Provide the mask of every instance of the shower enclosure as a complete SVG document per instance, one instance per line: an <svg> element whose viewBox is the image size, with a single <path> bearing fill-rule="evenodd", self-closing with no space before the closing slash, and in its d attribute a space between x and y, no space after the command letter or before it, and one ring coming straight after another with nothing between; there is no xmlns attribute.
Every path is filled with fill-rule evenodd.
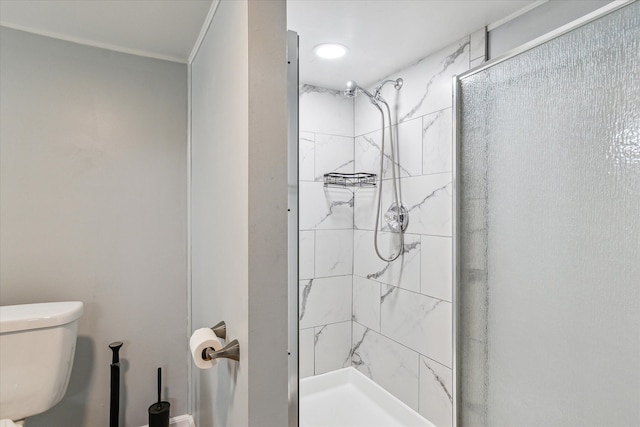
<svg viewBox="0 0 640 427"><path fill-rule="evenodd" d="M345 97L343 84L336 88L326 88L305 84L300 85L299 110L299 255L298 313L299 341L299 371L301 396L300 417L302 425L353 425L345 418L326 420L319 417L339 413L345 401L335 387L313 395L335 396L325 414L311 414L309 410L321 405L310 404L304 389L315 380L334 378L361 378L346 386L370 382L407 410L384 426L452 425L452 336L451 211L453 190L451 153L452 135L452 75L461 73L485 58L485 32L483 28L410 65L362 86L372 96ZM398 202L405 204L409 218L404 234L392 231L400 216L394 208L386 217L375 217ZM376 98L376 87L391 79L380 91L392 111L391 129L388 118L383 126L380 112L370 99ZM366 418L373 410L358 418L354 409L364 405L352 405L344 411L362 425L371 426ZM325 185L325 173L335 178L335 183L356 184L352 186ZM378 256L373 243L377 240L380 254L387 260L399 255L398 259L388 262ZM389 413L393 404L371 409ZM393 132L395 153L391 151L389 130ZM394 190L394 171L398 182L397 199ZM382 148L383 127L386 144ZM397 78L403 78L401 90ZM384 104L379 107L388 115Z"/></svg>
<svg viewBox="0 0 640 427"><path fill-rule="evenodd" d="M634 2L571 30L561 31L543 42L456 78L458 115L457 196L457 352L457 417L460 425L489 426L519 425L614 426L640 425L640 54L640 2Z"/></svg>

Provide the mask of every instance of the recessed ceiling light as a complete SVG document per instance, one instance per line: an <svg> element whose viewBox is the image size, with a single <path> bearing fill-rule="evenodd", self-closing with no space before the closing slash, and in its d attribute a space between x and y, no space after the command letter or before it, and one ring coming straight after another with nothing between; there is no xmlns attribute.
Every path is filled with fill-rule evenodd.
<svg viewBox="0 0 640 427"><path fill-rule="evenodd" d="M346 46L340 44L332 43L325 43L319 45L315 47L314 51L317 56L321 58L328 59L334 59L339 58L345 55L348 50Z"/></svg>

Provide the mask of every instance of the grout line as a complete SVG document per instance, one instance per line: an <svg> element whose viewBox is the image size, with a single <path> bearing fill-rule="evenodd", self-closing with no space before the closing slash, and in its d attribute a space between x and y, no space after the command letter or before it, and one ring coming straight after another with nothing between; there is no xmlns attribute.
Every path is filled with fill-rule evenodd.
<svg viewBox="0 0 640 427"><path fill-rule="evenodd" d="M436 360L430 357L419 352L418 352L420 356L443 367L452 371L452 368L448 366L443 364L443 363Z"/></svg>
<svg viewBox="0 0 640 427"><path fill-rule="evenodd" d="M378 302L379 306L379 326L378 331L382 331L382 283L377 281L379 293L379 298Z"/></svg>
<svg viewBox="0 0 640 427"><path fill-rule="evenodd" d="M430 357L425 355L418 351L402 343L397 341L397 340L386 335L381 332L378 332L356 321L353 321L362 327L391 341L405 348L418 355L418 356L422 356L452 371L452 368Z"/></svg>
<svg viewBox="0 0 640 427"><path fill-rule="evenodd" d="M410 233L404 232L405 236L421 237L424 236L442 238L451 238L454 236L448 235L430 234L414 233ZM366 232L374 232L374 229L370 229L358 228L353 231ZM347 229L328 229L326 230L322 229L318 231L338 231L349 230ZM394 234L390 231L381 231L381 233L385 234ZM304 231L311 231L309 230L301 230Z"/></svg>
<svg viewBox="0 0 640 427"><path fill-rule="evenodd" d="M418 175L401 176L403 177L399 178L402 180L407 179L424 177L426 176L443 175L447 174L452 175L452 171L444 171L440 172L436 172ZM393 180L393 178L383 178L383 181L388 181Z"/></svg>
<svg viewBox="0 0 640 427"><path fill-rule="evenodd" d="M411 122L411 121L423 118L427 116L439 113L449 109L453 109L453 106L448 106L437 110L431 111L420 116L402 122L399 124L407 123ZM363 133L359 135L355 135L354 138L360 138L371 134L376 133L381 131L381 129L377 129L375 130ZM394 128L398 126L398 124L394 124ZM385 129L388 129L388 126L386 126Z"/></svg>
<svg viewBox="0 0 640 427"><path fill-rule="evenodd" d="M317 375L316 374L316 355L315 357L316 349L316 338L315 340L316 334L316 327L313 327L313 376Z"/></svg>
<svg viewBox="0 0 640 427"><path fill-rule="evenodd" d="M352 274L341 274L343 275L327 276L320 276L322 277L316 276L308 278L301 278L300 277L299 282L311 280L317 281L318 280L326 279L339 278L352 276Z"/></svg>
<svg viewBox="0 0 640 427"><path fill-rule="evenodd" d="M397 289L398 290L400 290L427 297L433 299L438 300L442 302L446 302L452 304L452 301L447 300L437 297L436 297L426 294L408 289L395 285L383 282L358 275L354 274L354 276L356 276L360 278L368 280L373 281L382 285L385 285L393 287Z"/></svg>
<svg viewBox="0 0 640 427"><path fill-rule="evenodd" d="M313 245L314 249L313 256L313 277L317 276L316 275L316 230L313 230Z"/></svg>
<svg viewBox="0 0 640 427"><path fill-rule="evenodd" d="M421 121L421 158L420 156L421 164L421 174L422 176L426 175L425 170L424 148L425 142L425 117L424 115L420 117ZM437 116L432 122L432 125L437 120Z"/></svg>
<svg viewBox="0 0 640 427"><path fill-rule="evenodd" d="M418 261L419 279L418 287L419 291L420 294L425 295L422 291L423 285L422 287L425 278L423 276L422 267L423 261L422 263L424 249L423 242L423 237L424 236L420 235L420 252Z"/></svg>
<svg viewBox="0 0 640 427"><path fill-rule="evenodd" d="M417 390L417 410L416 412L420 413L420 399L421 379L421 365L420 352L417 360L418 364L418 368L417 373L418 373Z"/></svg>
<svg viewBox="0 0 640 427"><path fill-rule="evenodd" d="M317 137L317 133L314 132L313 135L313 175L314 181L312 182L315 182L316 172L316 166L317 158L316 153Z"/></svg>
<svg viewBox="0 0 640 427"><path fill-rule="evenodd" d="M332 137L350 138L354 138L355 137L341 134L336 134L328 133L313 131L307 131L301 130L300 133L305 133L310 134L327 136Z"/></svg>
<svg viewBox="0 0 640 427"><path fill-rule="evenodd" d="M349 355L349 366L353 365L352 364L352 359L351 350L353 347L353 329L354 307L354 281L353 279L354 277L352 273L351 277L351 281L352 301L350 325L350 334Z"/></svg>
<svg viewBox="0 0 640 427"><path fill-rule="evenodd" d="M303 328L300 329L300 331L314 328L318 328L327 326L331 326L339 324L351 322L351 319L347 319L349 320L343 320L332 322L324 323L316 325Z"/></svg>

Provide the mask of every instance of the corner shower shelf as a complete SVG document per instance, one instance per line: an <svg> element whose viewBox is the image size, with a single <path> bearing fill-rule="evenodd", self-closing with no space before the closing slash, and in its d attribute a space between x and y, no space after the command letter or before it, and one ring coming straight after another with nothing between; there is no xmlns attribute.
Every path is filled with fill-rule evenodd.
<svg viewBox="0 0 640 427"><path fill-rule="evenodd" d="M376 174L360 172L358 173L340 173L333 172L324 174L324 186L326 187L330 186L345 187L353 187L376 186Z"/></svg>

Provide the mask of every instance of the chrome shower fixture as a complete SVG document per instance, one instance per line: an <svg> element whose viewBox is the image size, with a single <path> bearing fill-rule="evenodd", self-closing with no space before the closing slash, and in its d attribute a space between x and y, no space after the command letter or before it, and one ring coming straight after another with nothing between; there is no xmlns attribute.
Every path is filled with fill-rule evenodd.
<svg viewBox="0 0 640 427"><path fill-rule="evenodd" d="M403 83L403 78L399 78L395 80L385 80L379 83L374 90L374 96L378 99L380 98L380 94L382 89L387 83L391 83L393 84L395 89L398 90L402 89Z"/></svg>
<svg viewBox="0 0 640 427"><path fill-rule="evenodd" d="M354 98L360 91L368 96L372 104L381 112L381 126L380 167L376 216L374 234L374 246L376 254L383 262L391 262L399 258L404 253L404 235L409 219L408 210L405 205L401 203L401 198L399 176L399 165L396 160L397 146L397 139L394 147L394 132L391 126L393 122L390 107L381 94L383 87L390 82L397 91L403 87L403 78L398 78L394 80L382 80L375 88L373 94L361 87L354 81L348 81L343 94L349 98ZM381 205L382 195L384 166L386 153L385 146L385 134L387 130L385 114L385 109L388 117L390 148L389 152L390 168L392 172L392 178L391 182L394 201L384 216L390 231L400 234L400 245L396 253L389 258L381 254L378 243L378 233L382 215Z"/></svg>
<svg viewBox="0 0 640 427"><path fill-rule="evenodd" d="M345 97L352 98L356 96L358 87L356 82L354 81L349 81L346 83L346 87L343 93Z"/></svg>
<svg viewBox="0 0 640 427"><path fill-rule="evenodd" d="M356 81L347 81L346 88L343 93L347 98L353 98L357 96L358 92L362 92L370 98L372 103L376 104L376 98L370 92L363 88L357 85Z"/></svg>
<svg viewBox="0 0 640 427"><path fill-rule="evenodd" d="M368 91L360 86L354 81L349 81L346 83L346 87L343 92L344 96L349 98L353 98L357 96L358 92L361 92L368 96L373 104L377 104L378 101L384 101L381 95L381 91L384 86L388 83L393 83L395 90L400 90L403 85L403 78L399 78L395 80L385 80L379 83L374 90L373 94Z"/></svg>

